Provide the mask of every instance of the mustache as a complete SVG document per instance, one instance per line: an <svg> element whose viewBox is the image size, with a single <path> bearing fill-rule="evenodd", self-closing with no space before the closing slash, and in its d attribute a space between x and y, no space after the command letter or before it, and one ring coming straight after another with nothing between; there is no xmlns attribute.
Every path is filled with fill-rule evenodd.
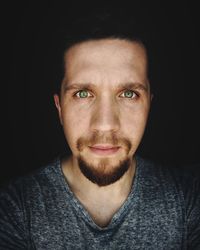
<svg viewBox="0 0 200 250"><path fill-rule="evenodd" d="M101 134L97 132L95 133L94 133L89 137L88 138L80 137L77 141L76 146L79 151L81 151L83 150L85 146L91 146L95 144L110 144L114 146L125 146L127 150L128 151L129 151L131 147L131 143L128 139L124 138L117 137L117 135L113 133L114 134L109 134L109 135L101 133Z"/></svg>

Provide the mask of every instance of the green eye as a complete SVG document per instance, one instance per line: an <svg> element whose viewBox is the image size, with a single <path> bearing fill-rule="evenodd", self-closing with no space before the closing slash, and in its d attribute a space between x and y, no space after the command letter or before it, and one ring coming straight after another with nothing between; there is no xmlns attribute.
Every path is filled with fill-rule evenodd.
<svg viewBox="0 0 200 250"><path fill-rule="evenodd" d="M88 97L88 91L84 90L80 90L82 91L77 92L78 97L80 98L84 98Z"/></svg>
<svg viewBox="0 0 200 250"><path fill-rule="evenodd" d="M133 98L137 95L133 92L135 91L129 90L125 90L127 91L124 91L123 95L125 96L123 97L129 98Z"/></svg>

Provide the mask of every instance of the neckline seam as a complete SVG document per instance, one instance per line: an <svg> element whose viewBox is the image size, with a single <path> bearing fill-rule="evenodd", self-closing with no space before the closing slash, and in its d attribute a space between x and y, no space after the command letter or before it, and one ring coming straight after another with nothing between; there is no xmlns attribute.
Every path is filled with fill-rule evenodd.
<svg viewBox="0 0 200 250"><path fill-rule="evenodd" d="M96 224L91 217L89 213L78 199L70 188L66 178L63 172L61 164L61 156L57 158L55 166L56 165L57 166L59 170L59 174L61 178L61 184L63 189L64 187L65 194L70 198L69 201L70 203L74 208L78 214L79 218L80 217L88 223L90 227L92 227L97 230L102 231L107 231L115 227L118 223L120 219L123 219L125 213L129 207L130 207L132 198L134 197L137 190L138 182L139 174L138 176L138 171L140 163L137 156L136 157L136 165L135 174L132 183L131 190L126 200L113 216L109 224L105 227L101 227Z"/></svg>

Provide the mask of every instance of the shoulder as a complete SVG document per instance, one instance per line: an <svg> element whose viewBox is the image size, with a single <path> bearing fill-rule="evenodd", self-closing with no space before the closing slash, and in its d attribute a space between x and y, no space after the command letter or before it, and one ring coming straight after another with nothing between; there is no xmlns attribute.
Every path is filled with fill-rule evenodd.
<svg viewBox="0 0 200 250"><path fill-rule="evenodd" d="M59 159L56 159L49 164L36 170L28 175L18 178L12 181L5 187L0 190L0 217L2 220L0 224L4 225L13 225L13 222L18 228L20 224L24 228L28 228L28 213L37 208L38 207L42 206L43 197L48 197L54 194L53 187L55 190L59 177L58 173L59 169L58 162L59 164ZM25 232L27 230L19 229Z"/></svg>
<svg viewBox="0 0 200 250"><path fill-rule="evenodd" d="M39 169L33 173L10 182L8 185L0 190L0 249L8 249L12 245L16 249L29 249L30 239L29 234L30 222L29 218L31 213L30 207L36 203L40 205L38 198L44 191L45 187L49 185L52 181L53 172L55 167L55 163Z"/></svg>
<svg viewBox="0 0 200 250"><path fill-rule="evenodd" d="M193 166L181 167L167 165L163 165L140 157L137 158L138 162L138 169L140 169L140 181L144 187L148 187L144 190L148 190L149 195L156 194L160 197L161 201L164 197L168 197L168 199L172 200L178 205L179 204L188 217L191 213L199 214L200 218L200 178L198 172L193 171Z"/></svg>
<svg viewBox="0 0 200 250"><path fill-rule="evenodd" d="M58 157L50 163L24 176L23 176L11 181L5 186L0 190L0 204L1 206L3 202L13 202L21 204L25 197L29 196L30 199L35 194L37 195L38 191L42 192L41 191L48 188L50 185L51 187L55 181L56 183L56 179L59 169L58 170L59 166L58 167L59 161L59 157Z"/></svg>
<svg viewBox="0 0 200 250"><path fill-rule="evenodd" d="M189 225L198 223L200 228L200 176L198 170L194 171L194 167L192 166L181 167L166 165L159 164L139 157L139 166L142 170L143 174L143 179L144 177L143 183L148 183L149 187L149 190L152 190L152 192L157 192L161 196L162 196L173 197L177 204L180 204L185 214L188 224ZM198 169L198 166L195 168Z"/></svg>
<svg viewBox="0 0 200 250"><path fill-rule="evenodd" d="M194 167L192 166L182 166L184 167L179 166L162 164L137 156L136 160L138 161L138 164L140 168L142 168L143 175L147 178L154 180L156 182L163 182L167 185L171 185L182 191L185 195L189 192L191 192L195 190L193 189L198 189L200 184L200 174L197 170L198 168L196 166L196 171L194 171Z"/></svg>
<svg viewBox="0 0 200 250"><path fill-rule="evenodd" d="M142 158L138 158L138 168L140 171L142 178L142 185L148 185L148 189L144 189L148 191L148 196L152 197L159 197L160 202L168 202L178 211L182 211L181 213L177 213L180 218L184 220L184 226L186 234L187 242L188 249L200 249L200 180L199 165L193 166L194 165L181 167L171 166L162 165Z"/></svg>

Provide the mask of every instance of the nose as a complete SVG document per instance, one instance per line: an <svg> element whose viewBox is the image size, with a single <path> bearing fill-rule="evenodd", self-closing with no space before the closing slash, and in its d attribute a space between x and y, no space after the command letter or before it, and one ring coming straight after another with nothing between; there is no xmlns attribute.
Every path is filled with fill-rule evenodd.
<svg viewBox="0 0 200 250"><path fill-rule="evenodd" d="M120 115L117 105L116 101L109 97L105 97L105 96L98 100L93 111L91 119L91 128L93 131L104 132L115 132L119 130L120 124L120 119L119 115Z"/></svg>

